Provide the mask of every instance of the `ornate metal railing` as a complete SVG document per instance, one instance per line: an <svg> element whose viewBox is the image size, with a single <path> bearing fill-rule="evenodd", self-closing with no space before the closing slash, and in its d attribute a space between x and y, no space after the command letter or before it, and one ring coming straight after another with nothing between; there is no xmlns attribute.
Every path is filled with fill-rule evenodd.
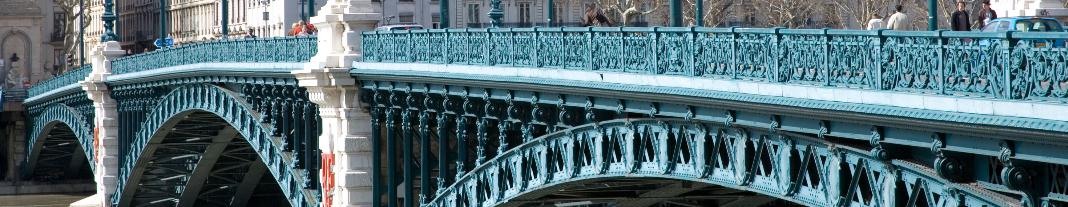
<svg viewBox="0 0 1068 207"><path fill-rule="evenodd" d="M306 62L317 52L316 37L283 37L261 38L229 39L204 42L123 57L116 60L112 63L112 74L123 74L167 67L198 63L225 62L239 62L243 63L256 62Z"/></svg>
<svg viewBox="0 0 1068 207"><path fill-rule="evenodd" d="M47 80L42 81L32 86L28 90L28 97L32 97L40 95L47 92L66 86L77 83L80 81L85 79L91 71L91 65L85 65L58 76Z"/></svg>
<svg viewBox="0 0 1068 207"><path fill-rule="evenodd" d="M364 62L407 62L552 68L671 75L724 79L733 79L807 85L901 91L919 93L1068 102L1068 51L1064 46L1068 33L1045 33L918 31L913 32L811 29L701 28L583 28L566 28L464 29L366 32L362 34Z"/></svg>

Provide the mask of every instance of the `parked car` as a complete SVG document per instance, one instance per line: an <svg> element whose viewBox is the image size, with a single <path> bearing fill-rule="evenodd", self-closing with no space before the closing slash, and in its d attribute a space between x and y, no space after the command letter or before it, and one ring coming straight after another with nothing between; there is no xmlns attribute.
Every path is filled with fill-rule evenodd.
<svg viewBox="0 0 1068 207"><path fill-rule="evenodd" d="M402 25L390 25L377 27L375 30L378 31L392 31L411 30L416 30L423 29L425 28L421 25L413 24L406 24Z"/></svg>
<svg viewBox="0 0 1068 207"><path fill-rule="evenodd" d="M1003 32L1007 31L1028 32L1065 32L1063 25L1059 20L1053 18L1037 17L1009 17L1005 18L1000 18L992 20L980 30L983 32ZM1065 39L1057 39L1052 41L1055 43L1052 45L1047 44L1051 41L1046 40L1035 40L1035 46L1038 47L1053 46L1058 47L1065 47Z"/></svg>

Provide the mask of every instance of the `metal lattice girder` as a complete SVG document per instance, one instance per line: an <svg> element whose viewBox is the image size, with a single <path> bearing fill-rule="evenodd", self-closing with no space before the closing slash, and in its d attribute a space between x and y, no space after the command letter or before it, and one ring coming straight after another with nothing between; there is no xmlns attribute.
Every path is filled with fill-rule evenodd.
<svg viewBox="0 0 1068 207"><path fill-rule="evenodd" d="M85 106L92 106L85 101L84 97L66 97L41 105L30 106L32 123L27 134L27 152L22 169L23 177L31 177L38 172L38 165L50 165L69 164L58 168L67 171L81 169L76 166L88 166L90 170L95 168L93 160L93 143L91 119L92 117L91 110L86 110ZM75 163L65 161L61 162L48 161L43 163L41 159L52 160L58 155L66 156L70 159L77 159ZM76 104L72 107L66 104Z"/></svg>
<svg viewBox="0 0 1068 207"><path fill-rule="evenodd" d="M894 193L908 193L927 198L938 198L944 200L926 199L919 202L956 202L972 206L999 206L1012 205L1008 200L990 196L986 191L953 183L924 172L931 170L922 166L898 162L888 163L873 159L867 152L845 146L830 147L829 143L814 137L791 133L767 131L767 129L683 121L647 120L620 120L581 126L550 134L527 142L476 167L432 201L429 206L492 206L502 204L520 195L561 184L610 178L633 177L663 178L704 183L758 193L810 206L834 206L846 204L864 206L892 205L897 202L917 202L914 200L898 200ZM734 155L725 160L735 168L724 168L715 163L721 153L708 153L721 146L731 150L725 154ZM816 170L802 166L813 161L808 156L828 158L830 164ZM913 185L902 192L886 192L894 189L881 187L892 184ZM822 184L814 187L795 182L818 177ZM614 154L624 154L621 160L605 159ZM519 169L538 169L532 173L524 173ZM548 167L528 168L532 165Z"/></svg>
<svg viewBox="0 0 1068 207"><path fill-rule="evenodd" d="M48 182L58 182L62 180L75 179L92 179L91 163L87 159L81 145L82 141L78 137L71 128L61 122L53 122L44 128L43 134L39 137L32 154L29 158L29 165L23 167L31 171L24 171L24 177L37 181Z"/></svg>
<svg viewBox="0 0 1068 207"><path fill-rule="evenodd" d="M120 106L139 127L139 131L120 136L130 137L130 143L124 156L120 173L120 191L114 199L118 206L139 203L170 203L167 205L226 205L245 202L224 198L235 197L264 199L259 194L276 194L294 206L305 206L314 205L318 196L310 185L315 185L305 169L315 169L316 165L295 166L295 159L304 159L296 155L298 149L305 152L312 140L303 139L318 129L309 124L297 125L291 120L285 121L284 117L308 116L315 107L304 102L283 97L281 101L269 95L300 95L300 91L288 89L267 93L283 87L262 87L270 90L242 89L244 93L239 93L214 85L192 83L169 89L165 87L151 86L147 88L118 88L126 94L117 97L128 102L120 101ZM252 186L241 179L250 176L270 177L279 190L266 189L258 182ZM151 162L159 156L194 156L185 163L161 165ZM238 136L230 144L213 143L223 128L233 128ZM160 183L149 190L141 190L146 176L157 179L168 178L182 182ZM164 94L150 103L134 101L142 99L126 99L135 94ZM159 155L161 149L181 148L181 151L171 150ZM247 165L252 163L263 163L264 167ZM295 143L288 150L285 143ZM181 128L187 122L190 128ZM131 112L145 111L139 114ZM265 172L274 176L265 176Z"/></svg>

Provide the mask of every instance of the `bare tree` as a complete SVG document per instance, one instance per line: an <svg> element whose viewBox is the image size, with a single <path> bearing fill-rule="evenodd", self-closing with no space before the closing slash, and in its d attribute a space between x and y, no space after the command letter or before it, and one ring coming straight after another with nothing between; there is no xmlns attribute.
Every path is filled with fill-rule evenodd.
<svg viewBox="0 0 1068 207"><path fill-rule="evenodd" d="M776 27L798 28L806 25L817 8L826 1L821 0L753 0L753 8L762 15L764 20L765 26Z"/></svg>
<svg viewBox="0 0 1068 207"><path fill-rule="evenodd" d="M890 10L897 1L895 0L832 0L832 5L837 11L838 17L843 23L850 22L848 25L859 25L859 28L864 28L867 22L873 15L878 14L883 17L889 17Z"/></svg>
<svg viewBox="0 0 1068 207"><path fill-rule="evenodd" d="M687 25L702 26L710 26L714 27L719 26L730 18L729 12L730 8L735 4L734 0L686 0L684 7L684 20ZM703 1L703 13L702 17L705 25L696 25L696 18L694 14L696 9L696 1Z"/></svg>
<svg viewBox="0 0 1068 207"><path fill-rule="evenodd" d="M913 22L915 28L927 28L929 19L928 16L928 4L927 0L907 0L902 2ZM948 28L952 13L957 10L957 0L939 0L938 10L939 16L939 28ZM974 22L975 18L977 18L978 13L981 9L980 1L974 0L964 0L966 3L966 10L969 14L970 19Z"/></svg>
<svg viewBox="0 0 1068 207"><path fill-rule="evenodd" d="M599 5L603 7L606 14L612 21L621 23L621 26L628 26L634 18L650 14L659 10L664 1L662 0L598 0ZM642 8L644 4L646 8Z"/></svg>
<svg viewBox="0 0 1068 207"><path fill-rule="evenodd" d="M55 1L57 10L64 14L65 19L62 21L66 22L65 26L63 29L64 39L62 48L65 53L74 57L71 61L77 61L79 50L78 46L79 29L87 27L91 20L89 16L84 14L79 14L79 0L60 0ZM73 66L62 71L56 71L57 75L73 68ZM75 21L80 17L84 21ZM68 63L69 66L75 64ZM87 8L85 12L89 12Z"/></svg>

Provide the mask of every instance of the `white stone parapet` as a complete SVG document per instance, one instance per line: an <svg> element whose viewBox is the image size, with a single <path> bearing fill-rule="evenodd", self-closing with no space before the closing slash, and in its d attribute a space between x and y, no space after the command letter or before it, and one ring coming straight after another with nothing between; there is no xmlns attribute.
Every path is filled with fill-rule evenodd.
<svg viewBox="0 0 1068 207"><path fill-rule="evenodd" d="M85 80L80 82L88 97L93 103L95 110L93 135L95 166L94 179L97 184L96 190L100 206L110 206L109 198L115 193L118 181L119 163L118 155L119 149L118 140L117 103L111 96L110 90L105 83L107 76L111 75L111 62L125 54L117 41L111 41L99 44L94 47L91 55L92 65L92 71Z"/></svg>
<svg viewBox="0 0 1068 207"><path fill-rule="evenodd" d="M371 177L370 114L360 105L357 82L349 73L353 61L361 60L360 32L374 30L374 26L381 18L381 4L367 0L330 0L320 10L318 14L309 21L319 29L318 40L318 52L305 66L303 70L293 72L300 86L307 89L310 100L319 105L322 133L319 138L319 148L322 152L322 169L319 173L323 198L322 206L371 206L372 183Z"/></svg>

